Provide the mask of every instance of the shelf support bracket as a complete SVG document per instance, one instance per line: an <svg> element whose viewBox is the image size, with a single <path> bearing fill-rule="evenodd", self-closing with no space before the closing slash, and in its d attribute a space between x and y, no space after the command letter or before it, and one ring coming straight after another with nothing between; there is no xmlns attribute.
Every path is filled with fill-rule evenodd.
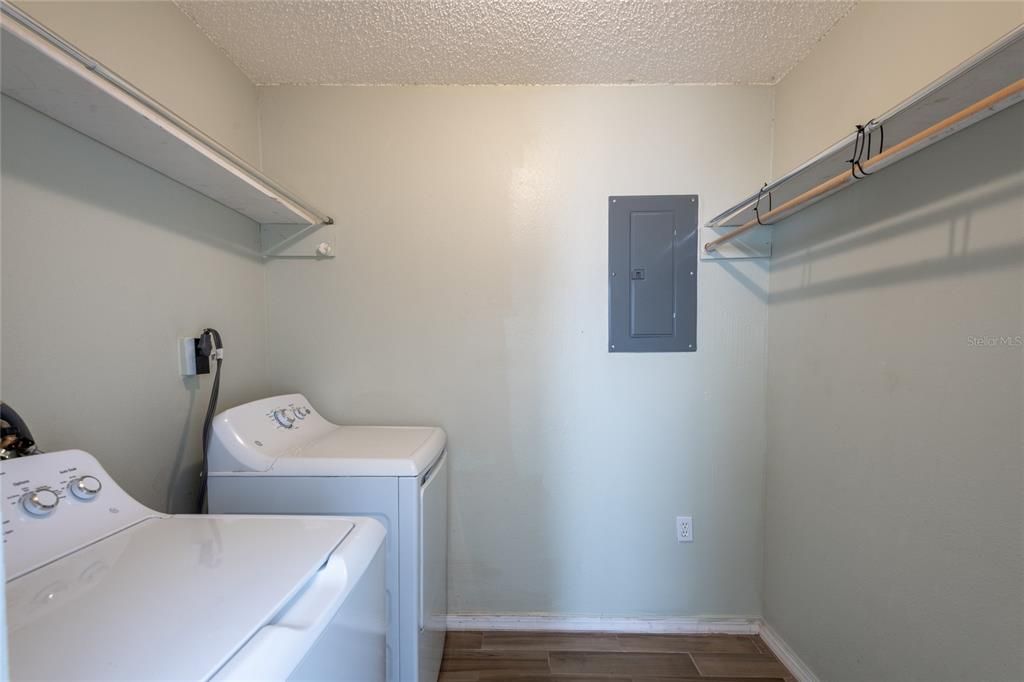
<svg viewBox="0 0 1024 682"><path fill-rule="evenodd" d="M259 233L260 241L260 253L264 259L275 258L333 258L335 254L335 233L333 221L329 223L320 223L301 227L291 224L261 224Z"/></svg>

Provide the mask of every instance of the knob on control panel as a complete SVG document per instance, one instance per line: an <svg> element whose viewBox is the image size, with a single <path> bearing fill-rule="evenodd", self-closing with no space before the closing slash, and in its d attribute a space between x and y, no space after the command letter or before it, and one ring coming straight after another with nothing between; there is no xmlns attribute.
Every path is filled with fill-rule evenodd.
<svg viewBox="0 0 1024 682"><path fill-rule="evenodd" d="M92 500L99 493L102 488L102 484L100 480L92 476L86 475L72 479L67 488L75 498L85 501Z"/></svg>
<svg viewBox="0 0 1024 682"><path fill-rule="evenodd" d="M34 491L29 492L23 495L21 499L22 507L30 514L41 517L50 515L56 508L60 499L57 493L49 488L39 488Z"/></svg>
<svg viewBox="0 0 1024 682"><path fill-rule="evenodd" d="M286 410L275 410L273 415L278 424L285 428L292 428L293 424L295 420L293 416L289 415Z"/></svg>

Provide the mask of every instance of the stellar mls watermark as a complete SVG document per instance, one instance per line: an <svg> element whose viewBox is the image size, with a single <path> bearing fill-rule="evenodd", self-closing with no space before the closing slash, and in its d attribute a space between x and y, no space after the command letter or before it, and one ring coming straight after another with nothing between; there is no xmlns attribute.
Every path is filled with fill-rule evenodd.
<svg viewBox="0 0 1024 682"><path fill-rule="evenodd" d="M969 347L994 348L1000 347L1019 348L1024 348L1024 335L983 335L981 336L967 336L967 343Z"/></svg>

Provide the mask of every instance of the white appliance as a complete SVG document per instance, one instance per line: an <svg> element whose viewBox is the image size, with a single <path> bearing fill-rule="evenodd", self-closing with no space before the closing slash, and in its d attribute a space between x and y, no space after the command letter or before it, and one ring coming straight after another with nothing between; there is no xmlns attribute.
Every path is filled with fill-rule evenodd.
<svg viewBox="0 0 1024 682"><path fill-rule="evenodd" d="M209 510L218 513L330 514L375 517L385 524L388 533L387 586L390 616L388 632L388 679L394 682L436 682L443 653L447 604L447 474L446 435L440 428L339 426L327 421L312 408L304 395L294 394L263 399L225 411L215 418L209 454Z"/></svg>
<svg viewBox="0 0 1024 682"><path fill-rule="evenodd" d="M91 455L78 449L0 461L3 536L7 573L6 594L11 679L60 680L384 680L385 671L384 527L371 519L165 515L139 504L116 484Z"/></svg>

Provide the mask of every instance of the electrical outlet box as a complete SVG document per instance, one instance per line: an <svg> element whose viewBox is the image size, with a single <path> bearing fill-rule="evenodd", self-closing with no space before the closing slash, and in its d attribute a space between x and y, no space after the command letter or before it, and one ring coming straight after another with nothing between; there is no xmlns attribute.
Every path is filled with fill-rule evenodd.
<svg viewBox="0 0 1024 682"><path fill-rule="evenodd" d="M193 376L197 374L196 367L196 343L197 339L193 337L179 338L179 344L180 356L179 354L181 376Z"/></svg>
<svg viewBox="0 0 1024 682"><path fill-rule="evenodd" d="M209 362L209 358L200 355L198 350L199 342L199 338L195 337L179 338L179 346L180 352L179 357L181 374L184 376L193 376L203 374L209 374L210 370Z"/></svg>
<svg viewBox="0 0 1024 682"><path fill-rule="evenodd" d="M692 517L688 516L677 516L676 520L677 542L682 543L689 543L693 542L693 530Z"/></svg>

